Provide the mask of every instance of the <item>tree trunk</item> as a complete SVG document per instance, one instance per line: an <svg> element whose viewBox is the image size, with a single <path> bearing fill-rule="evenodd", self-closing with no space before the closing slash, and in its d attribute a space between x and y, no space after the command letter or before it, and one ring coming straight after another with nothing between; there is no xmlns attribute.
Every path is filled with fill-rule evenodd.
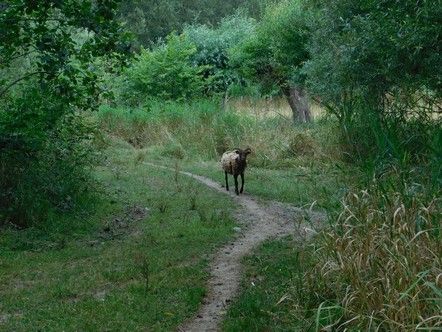
<svg viewBox="0 0 442 332"><path fill-rule="evenodd" d="M292 111L294 123L302 122L303 123L311 121L311 116L310 112L308 99L305 92L302 88L296 87L288 87L283 89L283 92L287 99Z"/></svg>

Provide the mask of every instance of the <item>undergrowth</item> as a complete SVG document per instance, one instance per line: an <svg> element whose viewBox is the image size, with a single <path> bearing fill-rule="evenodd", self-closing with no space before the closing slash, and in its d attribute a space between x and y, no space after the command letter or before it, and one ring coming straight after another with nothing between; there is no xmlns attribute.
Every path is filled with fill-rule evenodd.
<svg viewBox="0 0 442 332"><path fill-rule="evenodd" d="M340 140L336 135L334 129L336 123L330 119L322 119L319 123L299 125L296 129L292 125L291 120L282 116L276 117L264 117L251 113L241 112L232 107L227 111L221 111L218 103L213 100L202 100L189 103L168 102L168 103L151 102L142 108L131 109L116 107L102 106L98 115L101 127L111 135L118 136L138 148L148 149L150 155L158 157L166 157L179 159L202 160L217 160L221 154L227 150L237 147L251 146L253 153L253 166L271 168L285 168L293 164L293 160L300 157L312 160L338 160L342 157L336 143Z"/></svg>
<svg viewBox="0 0 442 332"><path fill-rule="evenodd" d="M321 316L324 308L333 306L340 314L328 325L339 331L350 328L392 331L406 331L435 328L442 328L442 207L439 195L427 196L425 192L421 192L418 183L407 185L404 191L393 190L384 191L381 184L374 182L368 189L347 195L343 201L342 210L333 228L323 232L317 241L318 247L315 252L317 262L311 271L305 274L305 291L310 294L323 294L323 300L317 310L317 316Z"/></svg>
<svg viewBox="0 0 442 332"><path fill-rule="evenodd" d="M325 118L316 120L313 124L293 127L283 116L264 117L231 108L226 112L219 111L217 105L207 100L191 104L152 104L144 109L131 110L103 108L100 114L101 125L109 132L117 135L144 151L146 157L161 160L179 160L186 168L214 178L218 177L217 166L214 162L222 152L236 146L251 146L255 153L250 159L251 167L246 178L246 191L265 198L282 200L301 205L316 202L330 214L331 225L323 229L308 247L291 250L298 259L295 263L284 253L286 249L276 246L271 259L286 272L272 278L272 262L260 266L264 271L257 271L262 280L250 274L244 281L244 293L229 312L225 330L257 330L294 328L300 330L364 330L401 331L442 328L442 262L440 168L436 151L438 147L438 128L417 127L410 123L410 128L399 131L382 126L374 138L364 137L364 128L376 128L368 123L360 127L348 128L354 141L349 141L333 120ZM434 130L432 145L418 147L403 141L403 135L419 142L419 130ZM353 177L338 176L331 170L352 173ZM270 295L268 288L272 286L277 295ZM278 302L284 298L284 311ZM384 151L375 158L377 149Z"/></svg>
<svg viewBox="0 0 442 332"><path fill-rule="evenodd" d="M428 192L417 182L384 190L397 180L398 175L392 172L372 182L367 189L348 193L343 199L339 215L332 217L332 227L324 228L310 244L298 243L289 238L281 241L270 241L245 261L246 269L242 294L229 310L224 325L224 331L254 330L339 331L425 331L442 329L442 205L440 192Z"/></svg>

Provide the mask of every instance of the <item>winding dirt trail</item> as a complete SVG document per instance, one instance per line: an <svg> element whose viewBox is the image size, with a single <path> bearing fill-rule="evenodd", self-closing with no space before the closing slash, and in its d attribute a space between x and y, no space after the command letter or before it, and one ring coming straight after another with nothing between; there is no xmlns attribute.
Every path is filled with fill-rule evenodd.
<svg viewBox="0 0 442 332"><path fill-rule="evenodd" d="M224 315L229 304L239 292L242 268L241 264L242 258L248 255L261 243L268 239L293 234L299 241L303 241L315 233L310 224L317 225L326 218L324 214L294 207L287 204L276 202L269 202L265 205L259 204L257 200L246 194L238 196L231 192L228 192L217 183L208 178L180 170L181 174L188 176L217 191L231 196L242 208L237 217L242 230L239 236L232 242L219 249L215 255L210 267L210 278L208 282L208 292L196 317L183 325L178 331L218 331ZM174 169L146 162L144 164L154 167L175 171ZM306 218L311 222L307 227Z"/></svg>

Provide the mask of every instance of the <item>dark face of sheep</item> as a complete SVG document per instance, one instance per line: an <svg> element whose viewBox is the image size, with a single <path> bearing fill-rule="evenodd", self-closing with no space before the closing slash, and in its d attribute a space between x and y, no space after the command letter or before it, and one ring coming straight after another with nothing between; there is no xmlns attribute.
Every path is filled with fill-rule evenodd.
<svg viewBox="0 0 442 332"><path fill-rule="evenodd" d="M249 148L247 148L243 150L241 149L235 149L234 151L238 154L237 161L239 168L242 168L242 171L246 166L247 165L246 162L247 156L251 153L251 149Z"/></svg>

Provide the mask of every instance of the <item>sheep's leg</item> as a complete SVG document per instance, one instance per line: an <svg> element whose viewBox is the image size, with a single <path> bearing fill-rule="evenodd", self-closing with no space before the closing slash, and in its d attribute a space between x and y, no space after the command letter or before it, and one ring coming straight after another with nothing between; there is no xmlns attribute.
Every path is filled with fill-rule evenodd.
<svg viewBox="0 0 442 332"><path fill-rule="evenodd" d="M243 193L244 185L244 181L245 183L244 178L244 173L239 174L241 175L241 186L240 193Z"/></svg>
<svg viewBox="0 0 442 332"><path fill-rule="evenodd" d="M225 178L226 186L226 190L229 191L228 177L228 173L226 171L225 173Z"/></svg>
<svg viewBox="0 0 442 332"><path fill-rule="evenodd" d="M238 186L238 175L234 175L235 187L235 192L238 196L239 195Z"/></svg>

